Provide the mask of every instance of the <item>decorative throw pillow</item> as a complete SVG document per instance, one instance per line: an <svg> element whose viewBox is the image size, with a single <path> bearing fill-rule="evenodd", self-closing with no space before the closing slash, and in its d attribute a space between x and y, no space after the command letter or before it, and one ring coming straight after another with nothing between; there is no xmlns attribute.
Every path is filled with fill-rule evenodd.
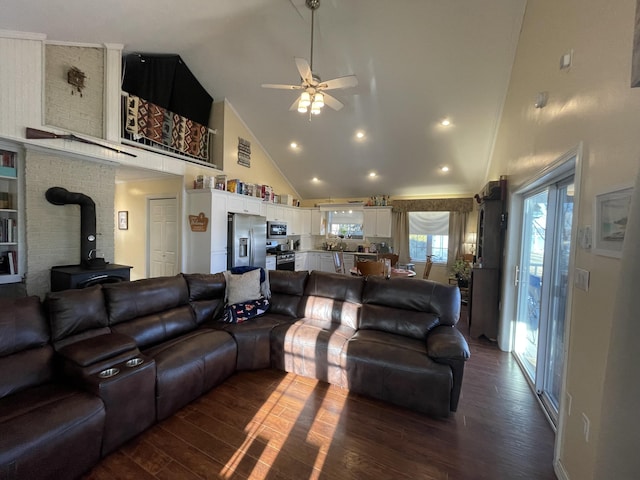
<svg viewBox="0 0 640 480"><path fill-rule="evenodd" d="M240 275L224 272L227 285L227 303L231 305L250 301L260 299L262 295L260 285L260 269L256 269Z"/></svg>
<svg viewBox="0 0 640 480"><path fill-rule="evenodd" d="M269 307L269 302L265 297L257 300L230 305L226 307L223 316L222 321L228 323L241 323L266 313Z"/></svg>

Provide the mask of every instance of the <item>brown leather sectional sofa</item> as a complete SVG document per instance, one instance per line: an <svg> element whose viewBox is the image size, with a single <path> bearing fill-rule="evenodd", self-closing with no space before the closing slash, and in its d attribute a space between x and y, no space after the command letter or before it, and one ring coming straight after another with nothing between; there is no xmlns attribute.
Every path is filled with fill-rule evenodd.
<svg viewBox="0 0 640 480"><path fill-rule="evenodd" d="M188 274L50 293L43 304L36 296L0 302L0 479L76 478L104 456L157 421L162 420L240 370L276 368L327 381L350 390L435 416L445 416L457 408L465 362L469 357L468 345L454 326L459 318L460 298L458 288L422 280L349 277L338 274L270 271L271 305L268 314L241 324L220 323L226 285L223 274Z"/></svg>

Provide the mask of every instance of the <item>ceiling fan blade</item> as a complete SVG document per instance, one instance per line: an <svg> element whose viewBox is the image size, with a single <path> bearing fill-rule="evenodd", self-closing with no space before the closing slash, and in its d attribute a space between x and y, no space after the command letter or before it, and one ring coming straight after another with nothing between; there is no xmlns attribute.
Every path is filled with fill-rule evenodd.
<svg viewBox="0 0 640 480"><path fill-rule="evenodd" d="M303 82L305 82L310 85L314 84L311 68L308 61L305 58L295 57L295 61L297 69Z"/></svg>
<svg viewBox="0 0 640 480"><path fill-rule="evenodd" d="M289 109L289 111L297 111L298 108L299 98L296 98L292 104Z"/></svg>
<svg viewBox="0 0 640 480"><path fill-rule="evenodd" d="M341 102L334 97L328 94L323 92L323 96L325 105L327 105L331 108L337 111L341 110L344 106Z"/></svg>
<svg viewBox="0 0 640 480"><path fill-rule="evenodd" d="M282 89L291 90L295 90L302 89L303 87L299 85L276 84L263 84L261 85L263 88Z"/></svg>
<svg viewBox="0 0 640 480"><path fill-rule="evenodd" d="M356 75L345 76L336 78L331 80L321 82L317 87L324 90L336 89L340 89L354 87L358 85L358 81Z"/></svg>

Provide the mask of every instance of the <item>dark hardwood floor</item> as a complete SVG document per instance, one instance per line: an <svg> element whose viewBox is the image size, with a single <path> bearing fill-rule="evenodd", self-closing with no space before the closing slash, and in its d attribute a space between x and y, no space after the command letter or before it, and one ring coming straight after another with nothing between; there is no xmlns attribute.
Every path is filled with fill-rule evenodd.
<svg viewBox="0 0 640 480"><path fill-rule="evenodd" d="M552 466L554 435L515 361L489 341L470 340L471 358L467 363L458 412L445 419L435 419L353 394L321 382L274 370L238 373L170 418L158 424L107 457L88 474L84 479L245 479L395 479L556 479Z"/></svg>

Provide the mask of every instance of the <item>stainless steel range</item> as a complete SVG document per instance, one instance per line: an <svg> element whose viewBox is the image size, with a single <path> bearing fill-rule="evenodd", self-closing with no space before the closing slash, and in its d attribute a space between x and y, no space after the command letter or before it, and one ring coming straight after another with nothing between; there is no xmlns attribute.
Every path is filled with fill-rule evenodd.
<svg viewBox="0 0 640 480"><path fill-rule="evenodd" d="M276 252L276 270L282 270L295 271L295 252L291 251Z"/></svg>

